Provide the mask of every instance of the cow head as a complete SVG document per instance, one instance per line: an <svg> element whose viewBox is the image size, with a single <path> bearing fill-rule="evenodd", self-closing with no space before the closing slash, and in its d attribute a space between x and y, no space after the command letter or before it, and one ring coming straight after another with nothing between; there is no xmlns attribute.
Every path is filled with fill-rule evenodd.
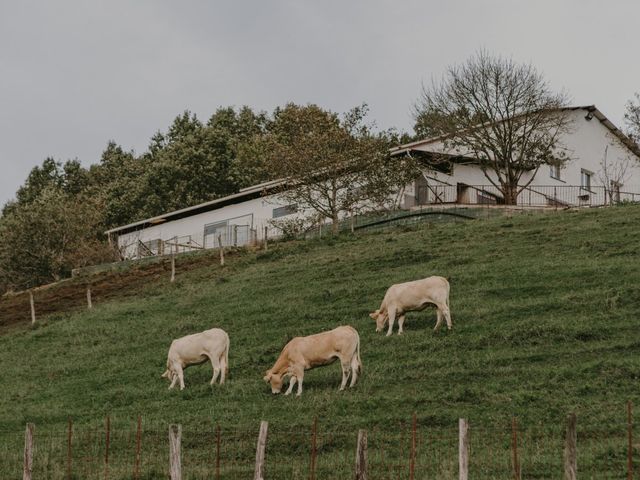
<svg viewBox="0 0 640 480"><path fill-rule="evenodd" d="M382 331L386 324L388 319L388 315L386 312L382 312L379 310L377 310L369 314L370 317L376 321L376 332L378 332Z"/></svg>
<svg viewBox="0 0 640 480"><path fill-rule="evenodd" d="M268 370L263 378L265 382L271 385L272 394L277 394L281 393L283 382L283 375L274 373Z"/></svg>

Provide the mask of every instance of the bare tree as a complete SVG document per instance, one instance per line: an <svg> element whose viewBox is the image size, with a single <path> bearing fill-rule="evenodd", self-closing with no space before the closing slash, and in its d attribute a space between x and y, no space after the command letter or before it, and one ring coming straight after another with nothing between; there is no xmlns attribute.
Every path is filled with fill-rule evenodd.
<svg viewBox="0 0 640 480"><path fill-rule="evenodd" d="M415 107L415 117L417 121L431 121L430 130L441 134L445 149L475 158L487 179L500 190L506 204L515 204L519 193L530 184L541 165L562 165L569 157L560 142L562 134L569 131L570 119L566 110L567 96L563 93L553 93L542 76L533 66L518 64L509 59L492 56L484 51L480 51L463 64L450 67L441 81L434 81L427 87L423 85L422 94Z"/></svg>
<svg viewBox="0 0 640 480"><path fill-rule="evenodd" d="M629 157L619 158L613 161L608 159L608 146L606 146L604 152L602 161L600 163L601 168L598 174L599 179L602 183L604 187L606 199L612 205L620 201L620 188L624 183L628 177L627 173L630 167L630 161Z"/></svg>
<svg viewBox="0 0 640 480"><path fill-rule="evenodd" d="M280 199L296 204L299 212L307 212L313 216L331 219L334 233L338 230L340 215L345 214L362 205L378 206L393 198L395 192L418 175L411 159L389 159L389 148L393 142L391 132L373 133L371 126L364 122L367 111L366 105L355 108L341 116L313 105L301 106L290 104L276 111L270 133L266 137L267 165L274 176L285 179L286 183L279 193Z"/></svg>
<svg viewBox="0 0 640 480"><path fill-rule="evenodd" d="M625 124L627 128L627 135L637 143L640 143L640 94L635 92L635 102L632 100L628 101L626 105L626 111L624 117Z"/></svg>

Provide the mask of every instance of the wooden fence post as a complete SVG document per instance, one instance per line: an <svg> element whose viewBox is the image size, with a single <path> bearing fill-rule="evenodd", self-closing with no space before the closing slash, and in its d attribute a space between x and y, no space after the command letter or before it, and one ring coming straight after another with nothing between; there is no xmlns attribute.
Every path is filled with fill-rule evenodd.
<svg viewBox="0 0 640 480"><path fill-rule="evenodd" d="M268 427L268 422L264 421L261 421L260 426L258 441L257 440L256 458L254 476L254 480L264 480L264 462L266 446Z"/></svg>
<svg viewBox="0 0 640 480"><path fill-rule="evenodd" d="M171 273L170 282L173 283L175 282L175 254L172 248L171 257Z"/></svg>
<svg viewBox="0 0 640 480"><path fill-rule="evenodd" d="M417 419L415 411L412 418L412 432L411 436L410 457L409 480L415 480L415 470L416 448Z"/></svg>
<svg viewBox="0 0 640 480"><path fill-rule="evenodd" d="M355 480L367 480L367 434L366 430L360 429L358 433L356 455L356 465Z"/></svg>
<svg viewBox="0 0 640 480"><path fill-rule="evenodd" d="M234 225L234 247L237 247L238 233L238 225Z"/></svg>
<svg viewBox="0 0 640 480"><path fill-rule="evenodd" d="M86 291L87 299L87 306L89 310L92 309L92 297L91 288L89 284L87 286L87 293Z"/></svg>
<svg viewBox="0 0 640 480"><path fill-rule="evenodd" d="M141 444L142 422L140 414L139 414L137 419L136 442L135 458L134 471L134 479L137 480L139 479L140 469Z"/></svg>
<svg viewBox="0 0 640 480"><path fill-rule="evenodd" d="M170 463L170 480L182 480L181 469L181 425L170 425L169 430L169 447L170 453L169 457Z"/></svg>
<svg viewBox="0 0 640 480"><path fill-rule="evenodd" d="M217 425L216 438L216 480L220 480L220 457L221 437L221 433L219 424Z"/></svg>
<svg viewBox="0 0 640 480"><path fill-rule="evenodd" d="M268 228L266 225L264 228L264 250L267 251L268 249Z"/></svg>
<svg viewBox="0 0 640 480"><path fill-rule="evenodd" d="M628 437L627 460L627 480L633 480L633 434L632 411L632 405L631 401L627 401L627 433Z"/></svg>
<svg viewBox="0 0 640 480"><path fill-rule="evenodd" d="M33 442L34 424L28 422L26 426L25 437L24 455L23 474L23 480L32 480L33 454Z"/></svg>
<svg viewBox="0 0 640 480"><path fill-rule="evenodd" d="M564 452L564 480L576 480L577 476L577 443L576 420L576 415L574 413L567 415L567 422Z"/></svg>
<svg viewBox="0 0 640 480"><path fill-rule="evenodd" d="M223 266L224 266L225 262L224 257L224 250L222 245L221 236L219 233L218 237L218 241L220 260L220 265Z"/></svg>
<svg viewBox="0 0 640 480"><path fill-rule="evenodd" d="M459 420L459 480L468 480L469 445L468 431L469 427L468 420L461 418Z"/></svg>
<svg viewBox="0 0 640 480"><path fill-rule="evenodd" d="M67 451L67 480L71 480L72 476L72 442L73 422L70 416L68 422L68 428Z"/></svg>
<svg viewBox="0 0 640 480"><path fill-rule="evenodd" d="M107 415L105 425L105 471L104 476L105 480L109 479L108 478L109 472L109 460L110 438L110 417Z"/></svg>
<svg viewBox="0 0 640 480"><path fill-rule="evenodd" d="M518 456L518 442L517 421L516 417L512 417L512 446L513 462L514 480L521 480L521 474L519 461Z"/></svg>
<svg viewBox="0 0 640 480"><path fill-rule="evenodd" d="M29 292L30 301L30 305L31 315L32 324L35 324L36 322L36 317L34 299L33 294L31 290Z"/></svg>
<svg viewBox="0 0 640 480"><path fill-rule="evenodd" d="M310 480L315 480L316 467L317 447L317 416L316 416L312 425L312 434L311 441L312 439L310 474Z"/></svg>
<svg viewBox="0 0 640 480"><path fill-rule="evenodd" d="M351 210L350 223L350 227L351 233L354 233L355 229L355 221L354 212L355 211Z"/></svg>

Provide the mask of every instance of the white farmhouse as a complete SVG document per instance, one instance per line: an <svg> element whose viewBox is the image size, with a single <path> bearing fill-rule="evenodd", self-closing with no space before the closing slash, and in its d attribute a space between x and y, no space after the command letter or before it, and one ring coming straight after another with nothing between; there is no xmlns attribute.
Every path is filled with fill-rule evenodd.
<svg viewBox="0 0 640 480"><path fill-rule="evenodd" d="M640 201L640 149L594 106L564 108L570 120L570 128L559 142L567 151L571 160L561 167L542 166L538 171L523 175L522 184L532 181L519 195L517 204L534 206L557 205L600 205L623 200ZM462 204L503 204L500 192L485 176L478 164L473 158L447 151L441 136L400 146L391 150L391 156L410 155L424 159L426 164L435 156L450 155L450 161L433 168L426 167L423 175L405 189L404 208L421 205L455 203ZM606 158L609 174L605 175L602 168Z"/></svg>
<svg viewBox="0 0 640 480"><path fill-rule="evenodd" d="M518 204L524 206L597 206L623 200L640 201L640 149L618 129L594 106L566 108L572 127L560 142L569 153L572 160L562 167L543 167L522 179L525 183L535 175L530 184L519 195ZM298 207L279 198L276 191L283 186L283 181L272 181L244 189L232 195L109 230L107 233L111 241L115 240L125 259L198 249L232 245L244 245L280 233L272 224L274 219L292 218L298 213ZM411 155L424 158L425 169L420 177L403 189L400 207L406 209L449 204L483 205L504 203L499 190L489 182L474 159L463 155L450 153L450 161L437 167L428 167L429 158L447 153L441 137L401 145L391 150L391 156ZM624 175L607 178L603 175L603 162L605 155L610 168L627 165Z"/></svg>

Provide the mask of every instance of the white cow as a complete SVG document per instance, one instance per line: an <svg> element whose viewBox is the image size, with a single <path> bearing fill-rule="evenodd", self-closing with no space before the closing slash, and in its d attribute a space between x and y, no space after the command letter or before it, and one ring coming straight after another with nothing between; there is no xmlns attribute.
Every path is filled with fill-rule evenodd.
<svg viewBox="0 0 640 480"><path fill-rule="evenodd" d="M285 395L289 395L298 382L297 396L301 395L304 375L304 371L313 368L330 364L339 358L342 369L342 382L339 390L344 390L348 379L351 374L350 387L353 387L362 368L360 357L360 339L357 331L350 326L340 326L333 330L304 337L296 337L286 344L273 367L267 371L264 380L271 385L272 393L277 394L281 392L283 382L286 376L290 376L290 383Z"/></svg>
<svg viewBox="0 0 640 480"><path fill-rule="evenodd" d="M443 316L446 320L448 329L452 329L452 324L449 307L449 295L450 287L449 283L444 277L434 276L420 280L392 285L387 291L379 309L369 314L376 322L376 331L381 332L388 319L389 324L387 336L391 336L396 316L398 320L399 329L398 334L402 334L405 317L405 313L411 311L421 311L429 304L435 304L437 308L437 320L434 330L436 331L440 328Z"/></svg>
<svg viewBox="0 0 640 480"><path fill-rule="evenodd" d="M168 389L172 389L179 380L180 390L184 390L184 378L183 369L189 366L202 364L209 360L213 369L213 376L210 383L212 386L220 373L220 384L224 383L228 367L229 337L223 329L214 328L202 332L186 336L172 341L168 354L167 363L167 370L161 375L172 381Z"/></svg>

